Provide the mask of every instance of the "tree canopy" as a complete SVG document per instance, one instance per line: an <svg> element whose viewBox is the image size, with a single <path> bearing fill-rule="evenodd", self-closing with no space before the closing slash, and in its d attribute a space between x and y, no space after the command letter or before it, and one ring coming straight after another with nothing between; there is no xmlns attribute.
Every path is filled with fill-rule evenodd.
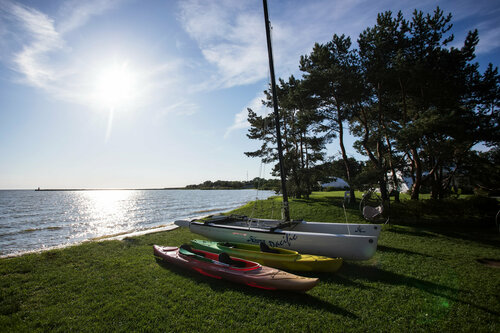
<svg viewBox="0 0 500 333"><path fill-rule="evenodd" d="M388 183L398 184L397 173L413 178L412 199L418 199L423 186L430 188L433 198L442 198L457 181L467 175L473 184L485 183L484 178L474 174L473 165L478 165L494 174L491 179L498 180L499 168L494 166L500 139L500 78L497 67L489 64L484 72L480 72L478 63L474 62L476 47L479 41L478 30L470 31L460 48L449 46L453 40L451 14L446 14L438 7L433 13L425 13L415 10L408 21L400 11L395 15L389 11L379 14L375 25L364 30L357 40L358 49L354 49L348 36L334 34L331 41L324 44L316 43L310 54L301 57L299 67L302 73L302 78L280 79L277 94L281 119L286 175L291 194L297 197L309 195L316 182L324 176L326 153L325 145L333 140L338 140L341 159L345 171L334 176L342 177L349 183L354 198L354 188L360 188L359 177L355 177L352 162L346 151L344 138L347 128L357 139L353 147L368 159L363 173L371 175L379 186L383 201L388 199ZM275 125L272 116L258 115L249 108L248 118L250 125L248 138L262 141L261 148L245 155L262 158L265 163L277 162ZM479 143L494 150L489 153L482 153L472 150ZM272 106L270 91L266 90L265 105ZM500 184L488 182L489 188L499 188ZM326 170L339 170L337 166Z"/></svg>

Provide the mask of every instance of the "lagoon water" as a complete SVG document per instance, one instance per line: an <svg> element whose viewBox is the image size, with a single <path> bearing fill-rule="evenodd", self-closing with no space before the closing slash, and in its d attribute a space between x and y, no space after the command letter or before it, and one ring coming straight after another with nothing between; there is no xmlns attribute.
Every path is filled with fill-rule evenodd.
<svg viewBox="0 0 500 333"><path fill-rule="evenodd" d="M264 199L275 194L271 191L241 190L104 190L70 191L0 190L0 257L79 243L88 239L121 233L130 233L172 224L174 220L193 218L230 210L257 198Z"/></svg>

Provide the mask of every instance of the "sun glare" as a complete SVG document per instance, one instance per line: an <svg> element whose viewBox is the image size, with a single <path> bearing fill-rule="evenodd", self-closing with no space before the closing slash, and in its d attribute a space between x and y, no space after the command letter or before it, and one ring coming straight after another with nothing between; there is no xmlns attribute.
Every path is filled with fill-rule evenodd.
<svg viewBox="0 0 500 333"><path fill-rule="evenodd" d="M132 99L133 99L135 87L135 80L133 72L129 68L127 63L123 63L121 64L116 64L103 68L99 73L97 77L96 87L96 102L101 106L112 109L116 109L120 107L127 106Z"/></svg>

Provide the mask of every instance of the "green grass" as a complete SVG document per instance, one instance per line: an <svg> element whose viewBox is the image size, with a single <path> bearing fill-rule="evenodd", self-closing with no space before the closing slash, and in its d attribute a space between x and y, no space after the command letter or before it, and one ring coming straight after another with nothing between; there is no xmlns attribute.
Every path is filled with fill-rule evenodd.
<svg viewBox="0 0 500 333"><path fill-rule="evenodd" d="M92 242L63 249L0 260L0 331L161 331L176 332L199 331L279 331L315 332L336 331L419 331L450 332L461 331L498 332L500 328L500 269L486 266L476 262L480 258L500 258L500 238L493 228L463 226L459 228L384 225L376 255L370 260L362 262L349 261L335 274L303 274L320 278L320 285L305 294L265 291L209 278L158 262L153 256L152 244L178 245L200 237L184 229L158 233L117 241ZM321 221L344 219L343 210L338 206L340 193L314 194L310 200L295 200L291 202L292 216ZM237 213L253 212L255 216L270 217L274 202L274 218L279 214L279 202L274 199L264 201L262 207L251 205L238 209ZM348 208L349 222L361 221L356 207Z"/></svg>

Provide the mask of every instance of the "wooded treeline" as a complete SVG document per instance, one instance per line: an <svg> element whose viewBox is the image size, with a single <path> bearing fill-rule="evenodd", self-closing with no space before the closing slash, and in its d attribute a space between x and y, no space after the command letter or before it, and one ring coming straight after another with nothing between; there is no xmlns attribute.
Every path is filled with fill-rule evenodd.
<svg viewBox="0 0 500 333"><path fill-rule="evenodd" d="M280 186L280 179L267 179L256 177L254 179L247 181L223 181L225 180L210 181L208 180L202 183L198 184L187 185L185 189L247 189L272 190L278 190Z"/></svg>
<svg viewBox="0 0 500 333"><path fill-rule="evenodd" d="M287 185L290 194L295 197L308 196L317 182L329 176L341 177L349 184L352 192L350 197L355 201L354 190L375 183L380 189L382 199L387 201L391 187L398 200L399 174L412 178L411 199L418 199L423 187L430 188L432 198L440 199L460 180L466 179L470 186L480 185L486 188L499 188L500 134L499 130L500 78L497 67L489 64L482 74L474 60L476 47L479 41L477 29L469 32L461 47L450 46L453 40L451 14L446 15L438 7L432 14L415 10L409 21L400 13L385 12L378 15L376 24L360 33L355 49L349 37L334 34L331 41L324 44L316 43L310 54L301 57L299 67L302 73L302 78L279 79L277 90ZM277 162L275 121L272 114L260 115L248 108L248 120L251 125L247 137L263 142L259 150L244 153L251 157L259 157L266 163ZM357 139L353 147L368 159L365 163L347 156L344 140L347 128ZM340 154L335 158L327 158L325 145L338 139ZM486 152L479 152L471 149L479 142L490 149ZM270 89L264 92L267 98L262 103L272 108ZM279 168L277 164L273 171L278 176Z"/></svg>

